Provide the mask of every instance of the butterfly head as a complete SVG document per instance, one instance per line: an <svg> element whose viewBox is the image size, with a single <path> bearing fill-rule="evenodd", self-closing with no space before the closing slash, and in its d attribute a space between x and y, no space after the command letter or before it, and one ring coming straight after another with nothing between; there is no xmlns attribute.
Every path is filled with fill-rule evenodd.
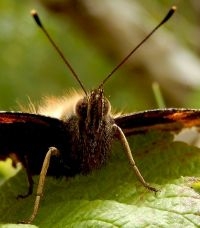
<svg viewBox="0 0 200 228"><path fill-rule="evenodd" d="M94 129L95 130L99 130L101 126L103 120L105 120L110 113L111 107L109 101L105 98L103 89L104 88L100 87L97 89L93 90L89 93L77 103L76 108L76 113L79 117L80 119L84 120L85 126L88 128Z"/></svg>

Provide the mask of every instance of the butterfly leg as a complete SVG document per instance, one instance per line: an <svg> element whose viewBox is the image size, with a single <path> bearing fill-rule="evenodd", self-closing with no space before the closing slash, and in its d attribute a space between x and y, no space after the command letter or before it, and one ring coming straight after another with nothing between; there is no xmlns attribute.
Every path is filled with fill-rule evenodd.
<svg viewBox="0 0 200 228"><path fill-rule="evenodd" d="M136 174L137 177L144 187L151 191L157 192L158 190L155 188L149 185L145 180L139 170L133 158L132 153L127 140L121 128L115 124L114 123L113 127L123 146L124 146L125 152L127 156L131 166Z"/></svg>
<svg viewBox="0 0 200 228"><path fill-rule="evenodd" d="M39 180L37 188L36 196L32 213L30 217L25 221L20 222L30 224L35 218L38 212L39 207L41 199L41 198L43 194L44 185L47 172L47 171L49 167L51 156L58 156L60 154L58 150L54 147L50 147L47 153L43 162L42 168L39 176Z"/></svg>
<svg viewBox="0 0 200 228"><path fill-rule="evenodd" d="M19 194L17 197L17 199L21 198L25 198L32 194L33 190L34 181L33 180L31 173L29 169L27 158L25 157L23 164L24 168L25 168L28 180L29 185L28 188L28 192L25 194Z"/></svg>

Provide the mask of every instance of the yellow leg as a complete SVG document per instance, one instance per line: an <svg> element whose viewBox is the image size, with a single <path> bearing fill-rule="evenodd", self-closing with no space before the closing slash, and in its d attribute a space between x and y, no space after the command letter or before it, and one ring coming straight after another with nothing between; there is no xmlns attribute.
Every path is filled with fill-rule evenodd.
<svg viewBox="0 0 200 228"><path fill-rule="evenodd" d="M139 170L133 158L132 153L127 140L121 128L115 124L114 123L113 127L116 131L117 132L121 142L124 147L125 152L128 158L130 164L139 180L145 188L146 188L151 191L157 192L158 190L155 188L149 185L145 180Z"/></svg>
<svg viewBox="0 0 200 228"><path fill-rule="evenodd" d="M39 181L38 183L36 196L34 204L33 211L30 217L26 220L21 223L28 223L28 224L32 223L36 216L38 212L39 207L42 195L43 195L43 192L45 180L48 168L49 168L50 160L51 156L58 156L59 154L59 150L54 147L50 147L47 153L43 162L42 168L39 177Z"/></svg>

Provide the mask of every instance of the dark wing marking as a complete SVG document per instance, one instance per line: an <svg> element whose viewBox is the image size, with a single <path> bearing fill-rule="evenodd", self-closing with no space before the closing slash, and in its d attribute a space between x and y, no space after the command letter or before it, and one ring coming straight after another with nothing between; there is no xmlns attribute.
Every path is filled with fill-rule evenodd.
<svg viewBox="0 0 200 228"><path fill-rule="evenodd" d="M196 109L173 108L168 108L170 109L161 109L149 110L141 112L137 112L135 113L122 115L116 118L115 119L115 123L120 127L121 127L125 135L130 135L139 133L143 133L152 130L159 130L177 132L184 128L189 128L195 126L200 127L200 110Z"/></svg>
<svg viewBox="0 0 200 228"><path fill-rule="evenodd" d="M14 163L20 161L24 166L27 159L29 163L28 165L30 170L32 174L39 174L44 157L47 152L49 147L54 146L61 150L63 146L67 146L62 144L67 142L68 133L66 123L58 119L40 115L26 113L16 112L0 112L0 160L4 160L8 157L11 157Z"/></svg>
<svg viewBox="0 0 200 228"><path fill-rule="evenodd" d="M18 112L13 112L1 111L0 114L0 124L5 124L22 123L28 123L37 124L45 126L49 126L53 124L54 125L61 121L57 119L41 115L28 113Z"/></svg>

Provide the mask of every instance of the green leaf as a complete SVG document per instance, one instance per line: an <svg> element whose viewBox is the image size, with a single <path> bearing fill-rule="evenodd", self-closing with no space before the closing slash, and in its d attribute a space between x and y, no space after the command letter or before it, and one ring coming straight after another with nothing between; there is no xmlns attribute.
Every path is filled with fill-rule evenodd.
<svg viewBox="0 0 200 228"><path fill-rule="evenodd" d="M160 190L157 194L148 191L140 184L131 169L119 143L115 143L113 150L114 151L107 165L100 170L95 171L91 174L87 176L79 175L73 178L63 178L58 180L50 177L46 179L44 194L40 207L39 212L33 223L39 227L145 227L149 226L154 227L193 227L200 226L200 194L192 188L195 182L198 182L200 160L199 149L188 145L182 142L172 142L172 135L160 132L152 132L145 135L138 135L128 139L133 150L133 154L139 168L145 179ZM1 224L8 224L0 227L13 227L13 223L27 218L31 215L34 199L34 195L22 200L16 200L16 195L25 192L27 186L25 173L21 172L0 187L0 199L1 199L0 212ZM16 227L30 227L19 223ZM36 184L39 177L35 177Z"/></svg>

